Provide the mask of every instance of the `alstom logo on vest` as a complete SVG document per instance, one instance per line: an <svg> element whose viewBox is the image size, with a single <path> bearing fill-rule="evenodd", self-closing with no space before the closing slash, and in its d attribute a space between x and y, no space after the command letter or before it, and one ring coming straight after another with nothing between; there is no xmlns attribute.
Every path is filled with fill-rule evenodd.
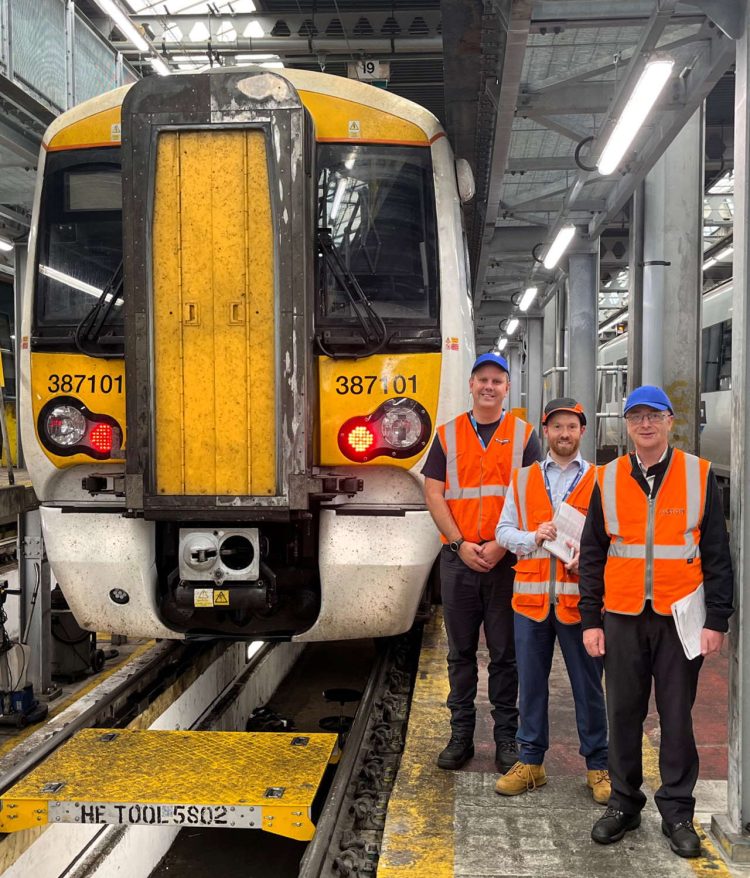
<svg viewBox="0 0 750 878"><path fill-rule="evenodd" d="M666 508L659 510L661 515L684 515L686 510L683 508Z"/></svg>

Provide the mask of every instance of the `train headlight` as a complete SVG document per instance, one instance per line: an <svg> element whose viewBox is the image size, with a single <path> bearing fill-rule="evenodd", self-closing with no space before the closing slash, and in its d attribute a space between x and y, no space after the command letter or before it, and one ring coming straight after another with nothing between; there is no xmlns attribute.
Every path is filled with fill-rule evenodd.
<svg viewBox="0 0 750 878"><path fill-rule="evenodd" d="M369 415L357 416L346 421L339 430L338 441L339 449L348 459L358 462L367 462L379 456L389 456L395 458L405 458L414 456L423 450L431 434L431 420L424 407L415 400L405 397L388 399Z"/></svg>
<svg viewBox="0 0 750 878"><path fill-rule="evenodd" d="M122 429L115 419L108 415L91 412L81 401L73 396L54 398L44 405L39 415L37 424L40 441L53 454L61 456L84 454L99 460L121 458Z"/></svg>
<svg viewBox="0 0 750 878"><path fill-rule="evenodd" d="M385 414L381 422L381 429L384 440L395 449L412 448L417 442L422 432L422 423L415 410L405 409L393 409Z"/></svg>
<svg viewBox="0 0 750 878"><path fill-rule="evenodd" d="M81 412L71 405L56 405L47 415L45 419L45 433L51 441L65 448L76 445L80 442L86 431L86 420Z"/></svg>

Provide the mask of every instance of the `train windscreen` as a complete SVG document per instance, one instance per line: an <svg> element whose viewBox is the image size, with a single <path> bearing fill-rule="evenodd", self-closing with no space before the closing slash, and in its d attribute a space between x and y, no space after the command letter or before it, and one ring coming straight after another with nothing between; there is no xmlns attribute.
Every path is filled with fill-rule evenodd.
<svg viewBox="0 0 750 878"><path fill-rule="evenodd" d="M329 230L333 246L379 316L389 327L436 328L438 317L438 281L435 200L430 152L427 148L372 144L318 144L319 202L318 225ZM319 324L344 326L354 320L349 298L333 274L329 272L324 278L318 312Z"/></svg>
<svg viewBox="0 0 750 878"><path fill-rule="evenodd" d="M35 339L39 341L72 339L75 330L91 311L117 274L122 260L122 192L119 147L49 154L47 160L40 215L36 286ZM108 313L107 325L122 336L122 299L117 299Z"/></svg>

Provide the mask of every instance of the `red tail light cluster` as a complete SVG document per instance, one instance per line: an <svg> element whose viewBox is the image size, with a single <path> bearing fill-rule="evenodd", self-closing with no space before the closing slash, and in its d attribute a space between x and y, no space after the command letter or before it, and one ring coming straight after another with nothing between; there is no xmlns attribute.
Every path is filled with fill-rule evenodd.
<svg viewBox="0 0 750 878"><path fill-rule="evenodd" d="M108 415L93 413L76 398L66 396L53 399L47 402L40 412L37 424L38 434L42 443L51 453L61 456L71 456L75 454L85 454L99 460L119 457L122 441L122 430L117 421Z"/></svg>
<svg viewBox="0 0 750 878"><path fill-rule="evenodd" d="M399 458L412 457L424 448L431 434L431 420L426 410L415 400L404 397L388 399L372 413L348 419L339 430L338 445L343 455L356 462L366 462L380 456Z"/></svg>

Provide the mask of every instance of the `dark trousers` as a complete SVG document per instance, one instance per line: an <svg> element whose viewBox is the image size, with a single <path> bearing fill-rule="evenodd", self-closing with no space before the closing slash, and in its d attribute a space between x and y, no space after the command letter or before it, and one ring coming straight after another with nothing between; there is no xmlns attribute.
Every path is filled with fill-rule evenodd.
<svg viewBox="0 0 750 878"><path fill-rule="evenodd" d="M475 702L478 678L477 653L480 629L483 625L490 659L488 669L488 694L492 709L495 742L513 741L516 736L518 721L517 699L518 687L511 602L514 574L515 557L508 552L494 569L486 573L477 573L466 566L457 554L444 546L440 560L441 585L444 619L449 646L448 671L450 690L447 705L451 712L452 733L469 738L473 736L476 719Z"/></svg>
<svg viewBox="0 0 750 878"><path fill-rule="evenodd" d="M605 703L601 680L603 669L603 660L590 657L583 646L581 624L561 624L552 609L545 620L535 621L519 613L515 613L515 639L519 681L520 728L517 737L521 761L528 764L541 765L549 745L549 724L548 720L549 680L556 637L559 642L572 689L581 755L585 757L587 769L607 769L607 725Z"/></svg>
<svg viewBox="0 0 750 878"><path fill-rule="evenodd" d="M695 806L693 791L698 775L699 761L693 734L691 710L695 699L702 656L690 661L685 657L672 617L656 614L649 603L639 616L604 613L606 696L609 723L609 769L612 786L610 806L629 814L638 813L647 800L642 790L642 745L643 723L647 715L652 676L661 731L659 765L662 784L653 797L662 816L670 824L692 819Z"/></svg>

